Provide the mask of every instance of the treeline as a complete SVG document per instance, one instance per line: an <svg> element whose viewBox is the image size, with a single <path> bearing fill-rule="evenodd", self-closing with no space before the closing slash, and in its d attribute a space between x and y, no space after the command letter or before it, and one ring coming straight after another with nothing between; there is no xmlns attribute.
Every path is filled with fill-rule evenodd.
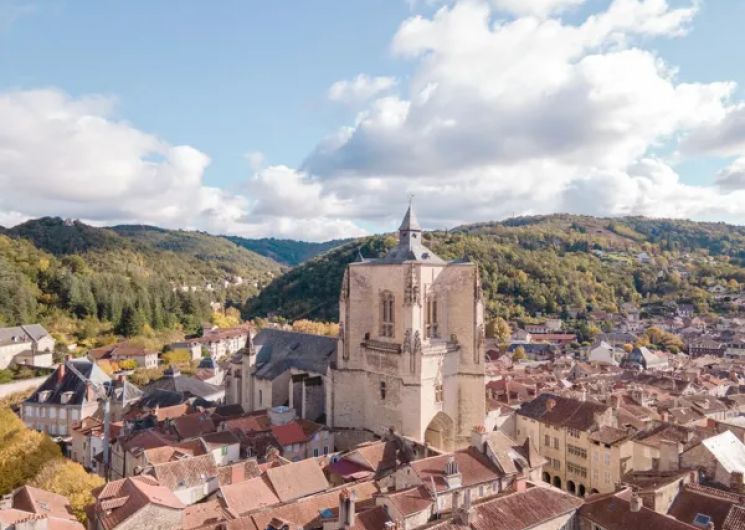
<svg viewBox="0 0 745 530"><path fill-rule="evenodd" d="M443 259L466 258L479 265L488 318L518 319L542 313L561 314L565 319L570 314L598 311L618 311L625 301L652 307L658 302L692 303L701 314L717 309L707 288L720 282L735 291L745 280L745 271L733 257L745 249L745 239L740 240L741 228L706 223L697 231L698 223L638 219L608 219L568 215L512 218L502 223L484 223L424 234L425 243ZM395 237L374 236L352 242L307 262L278 278L243 307L245 318L276 316L290 319L336 320L338 316L338 295L345 266L360 257L380 257L396 243ZM738 245L729 249L729 255L715 254L724 246L715 244L717 233ZM669 249L673 241L686 248L691 255ZM669 238L664 237L665 227L681 225ZM637 252L650 255L648 263L637 260Z"/></svg>

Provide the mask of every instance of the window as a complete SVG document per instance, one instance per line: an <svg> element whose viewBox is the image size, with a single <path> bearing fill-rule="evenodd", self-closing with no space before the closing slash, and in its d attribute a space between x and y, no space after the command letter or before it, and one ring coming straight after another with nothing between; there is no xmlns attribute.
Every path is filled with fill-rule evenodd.
<svg viewBox="0 0 745 530"><path fill-rule="evenodd" d="M263 403L263 392L260 388L259 393L259 399L258 399L260 407Z"/></svg>
<svg viewBox="0 0 745 530"><path fill-rule="evenodd" d="M379 389L380 387L380 394L381 400L384 400L386 397L386 383L384 382L380 382Z"/></svg>
<svg viewBox="0 0 745 530"><path fill-rule="evenodd" d="M585 467L579 466L568 461L567 466L567 471L576 475L586 478L587 476L587 470Z"/></svg>
<svg viewBox="0 0 745 530"><path fill-rule="evenodd" d="M39 416L41 417L45 417L46 415L46 409L44 407L40 407L39 412Z"/></svg>
<svg viewBox="0 0 745 530"><path fill-rule="evenodd" d="M568 431L569 435L575 438L580 438L580 431L576 429L572 428L569 428Z"/></svg>
<svg viewBox="0 0 745 530"><path fill-rule="evenodd" d="M439 384L435 385L435 402L439 402L437 403L443 402L443 386L442 384Z"/></svg>
<svg viewBox="0 0 745 530"><path fill-rule="evenodd" d="M559 449L559 441L558 437L554 437L554 449Z"/></svg>
<svg viewBox="0 0 745 530"><path fill-rule="evenodd" d="M228 453L228 448L227 446L223 446L221 449L221 454L222 456L226 456Z"/></svg>
<svg viewBox="0 0 745 530"><path fill-rule="evenodd" d="M319 455L319 450L316 448L314 448L313 451L313 455L314 457L318 457Z"/></svg>
<svg viewBox="0 0 745 530"><path fill-rule="evenodd" d="M425 323L426 321L425 333L428 338L436 338L439 336L438 331L438 314L437 299L435 295L431 294L427 300L426 314Z"/></svg>
<svg viewBox="0 0 745 530"><path fill-rule="evenodd" d="M394 325L395 321L394 306L394 297L392 293L388 291L384 291L381 295L380 308L380 335L384 337L394 337Z"/></svg>
<svg viewBox="0 0 745 530"><path fill-rule="evenodd" d="M556 459L550 459L552 463L552 467L555 469L559 470L561 468L561 464L560 460Z"/></svg>
<svg viewBox="0 0 745 530"><path fill-rule="evenodd" d="M587 450L570 444L567 444L567 452L572 455L585 459L587 458Z"/></svg>
<svg viewBox="0 0 745 530"><path fill-rule="evenodd" d="M66 409L62 408L59 411L59 418L62 419L66 419L67 412Z"/></svg>
<svg viewBox="0 0 745 530"><path fill-rule="evenodd" d="M79 411L74 409L73 409L71 413L71 417L73 420L77 420L79 417Z"/></svg>
<svg viewBox="0 0 745 530"><path fill-rule="evenodd" d="M549 435L547 433L544 437L544 444L546 447L550 447L551 443L551 439Z"/></svg>
<svg viewBox="0 0 745 530"><path fill-rule="evenodd" d="M328 455L329 451L329 448L326 446L324 446L323 449L323 454L324 456Z"/></svg>

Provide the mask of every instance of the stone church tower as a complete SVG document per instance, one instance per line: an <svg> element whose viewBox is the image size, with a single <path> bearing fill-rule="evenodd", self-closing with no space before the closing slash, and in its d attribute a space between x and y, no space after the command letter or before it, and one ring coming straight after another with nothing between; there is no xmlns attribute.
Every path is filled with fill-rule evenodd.
<svg viewBox="0 0 745 530"><path fill-rule="evenodd" d="M384 258L357 261L349 265L344 276L340 299L340 336L333 379L332 425L336 428L367 428L381 435L391 428L402 434L447 451L467 445L472 428L483 423L485 415L483 304L478 270L475 264L464 261L446 262L423 245L421 229L410 204L399 230L399 243Z"/></svg>

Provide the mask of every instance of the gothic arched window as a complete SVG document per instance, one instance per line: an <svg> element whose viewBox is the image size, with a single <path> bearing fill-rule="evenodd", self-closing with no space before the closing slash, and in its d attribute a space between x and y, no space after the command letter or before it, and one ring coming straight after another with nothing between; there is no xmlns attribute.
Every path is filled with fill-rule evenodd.
<svg viewBox="0 0 745 530"><path fill-rule="evenodd" d="M426 325L426 336L429 338L435 338L439 337L438 324L438 304L436 295L432 293L427 296L425 321Z"/></svg>
<svg viewBox="0 0 745 530"><path fill-rule="evenodd" d="M394 337L395 312L394 307L395 300L393 294L389 291L385 291L381 293L380 306L380 335L384 337Z"/></svg>

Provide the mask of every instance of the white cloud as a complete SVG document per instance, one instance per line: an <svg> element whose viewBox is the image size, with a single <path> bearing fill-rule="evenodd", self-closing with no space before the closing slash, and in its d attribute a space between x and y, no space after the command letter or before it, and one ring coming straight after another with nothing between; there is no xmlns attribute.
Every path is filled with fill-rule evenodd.
<svg viewBox="0 0 745 530"><path fill-rule="evenodd" d="M494 6L498 9L518 16L531 15L544 17L571 7L575 7L583 4L586 0L492 0Z"/></svg>
<svg viewBox="0 0 745 530"><path fill-rule="evenodd" d="M685 186L671 166L654 154L662 146L719 129L723 121L730 120L732 149L739 149L744 136L732 98L734 83L680 83L674 68L642 46L640 37L680 37L687 32L699 6L696 1L675 8L663 0L615 0L577 25L547 15L573 2L519 2L524 11L513 9L514 19L499 19L498 12L518 3L463 0L437 10L431 17L413 16L403 23L392 41L392 52L416 62L407 97L380 97L359 113L356 122L320 143L305 161L304 171L319 176L325 190L345 200L374 181L378 204L403 204L406 192L416 192L420 208L433 224L441 220L463 222L497 218L516 213L544 213L566 210L603 215L630 214L711 217L718 213L745 221L745 203L724 196L718 186ZM375 215L379 208L366 203L366 215ZM720 146L722 140L715 138L709 142Z"/></svg>
<svg viewBox="0 0 745 530"><path fill-rule="evenodd" d="M329 100L347 103L362 103L378 95L389 91L395 87L397 83L396 78L383 76L371 77L365 74L360 74L351 80L341 80L332 84L328 92Z"/></svg>

